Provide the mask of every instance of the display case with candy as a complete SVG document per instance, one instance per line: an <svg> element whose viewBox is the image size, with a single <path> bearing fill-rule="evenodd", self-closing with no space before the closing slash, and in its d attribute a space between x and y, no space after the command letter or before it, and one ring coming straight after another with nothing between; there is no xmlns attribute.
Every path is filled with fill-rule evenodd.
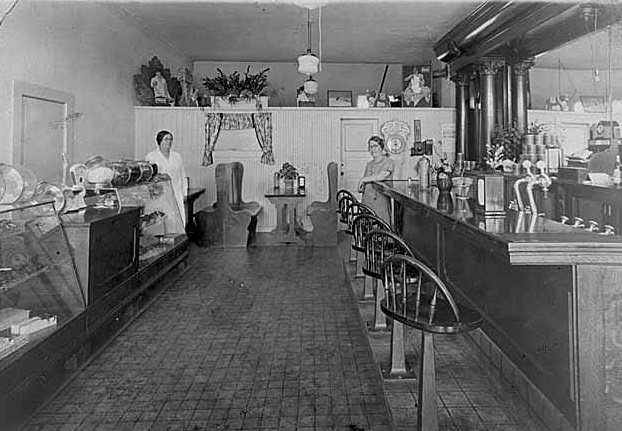
<svg viewBox="0 0 622 431"><path fill-rule="evenodd" d="M63 325L85 309L85 301L79 286L69 247L59 219L55 210L53 201L39 203L16 203L12 205L0 205L0 368L20 355L16 352L24 352Z"/></svg>

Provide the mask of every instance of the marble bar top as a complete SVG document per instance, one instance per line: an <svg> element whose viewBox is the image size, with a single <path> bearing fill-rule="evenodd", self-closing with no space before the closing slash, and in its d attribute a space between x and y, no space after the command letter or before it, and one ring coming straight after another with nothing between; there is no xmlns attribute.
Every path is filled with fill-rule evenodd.
<svg viewBox="0 0 622 431"><path fill-rule="evenodd" d="M614 235L605 235L570 226L541 216L534 216L507 209L503 215L487 216L477 211L474 199L455 196L454 192L442 193L434 186L421 188L417 182L410 184L408 180L376 181L384 193L390 197L432 215L445 225L450 224L451 228L469 232L478 240L491 242L491 246L498 247L507 253L511 264L568 264L579 263L602 264L622 264L622 236Z"/></svg>

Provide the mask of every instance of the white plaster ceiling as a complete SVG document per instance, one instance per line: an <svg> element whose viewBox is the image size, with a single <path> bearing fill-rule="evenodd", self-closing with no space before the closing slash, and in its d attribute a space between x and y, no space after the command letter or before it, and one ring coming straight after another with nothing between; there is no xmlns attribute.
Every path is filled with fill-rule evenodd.
<svg viewBox="0 0 622 431"><path fill-rule="evenodd" d="M296 57L307 50L307 11L310 10L312 26L312 51L326 63L345 63L410 64L428 61L434 57L433 46L441 37L477 7L480 2L471 0L442 0L438 1L420 0L322 0L321 12L311 0L297 1L311 5L310 9L293 4L295 0L144 0L138 1L112 0L110 6L118 9L149 33L197 61L266 62L295 62ZM536 67L559 68L560 59L565 69L586 69L607 67L607 53L608 39L606 32L567 45L537 58ZM617 31L614 48L621 44L622 39Z"/></svg>

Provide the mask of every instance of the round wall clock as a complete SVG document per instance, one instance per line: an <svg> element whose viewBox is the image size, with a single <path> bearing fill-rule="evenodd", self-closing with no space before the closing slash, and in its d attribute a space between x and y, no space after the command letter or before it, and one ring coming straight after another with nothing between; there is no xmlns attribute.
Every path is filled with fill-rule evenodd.
<svg viewBox="0 0 622 431"><path fill-rule="evenodd" d="M397 154L402 153L406 147L406 143L404 138L400 135L392 135L387 138L387 144L386 142L387 149L390 153Z"/></svg>
<svg viewBox="0 0 622 431"><path fill-rule="evenodd" d="M393 154L401 154L406 150L408 138L410 131L409 125L404 122L397 120L391 120L393 121L388 121L383 124L380 129L382 134L385 139L387 151Z"/></svg>

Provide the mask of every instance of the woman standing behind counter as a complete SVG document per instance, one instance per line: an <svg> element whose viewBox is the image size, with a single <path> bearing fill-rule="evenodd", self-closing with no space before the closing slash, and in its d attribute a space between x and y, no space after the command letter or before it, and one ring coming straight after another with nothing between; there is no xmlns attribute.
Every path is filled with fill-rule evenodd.
<svg viewBox="0 0 622 431"><path fill-rule="evenodd" d="M184 198L186 194L184 183L186 175L180 154L172 150L173 138L172 133L166 130L160 130L156 136L156 141L159 148L146 154L146 160L152 163L156 163L158 167L158 173L166 174L170 176L173 191L184 227L185 227L185 219Z"/></svg>
<svg viewBox="0 0 622 431"><path fill-rule="evenodd" d="M390 223L389 202L385 195L380 192L379 188L371 182L392 179L394 170L394 164L393 160L389 158L384 149L385 145L382 137L373 135L368 141L368 150L374 159L367 163L364 174L359 183L359 192L363 192L362 203L372 208L377 215L388 223Z"/></svg>

